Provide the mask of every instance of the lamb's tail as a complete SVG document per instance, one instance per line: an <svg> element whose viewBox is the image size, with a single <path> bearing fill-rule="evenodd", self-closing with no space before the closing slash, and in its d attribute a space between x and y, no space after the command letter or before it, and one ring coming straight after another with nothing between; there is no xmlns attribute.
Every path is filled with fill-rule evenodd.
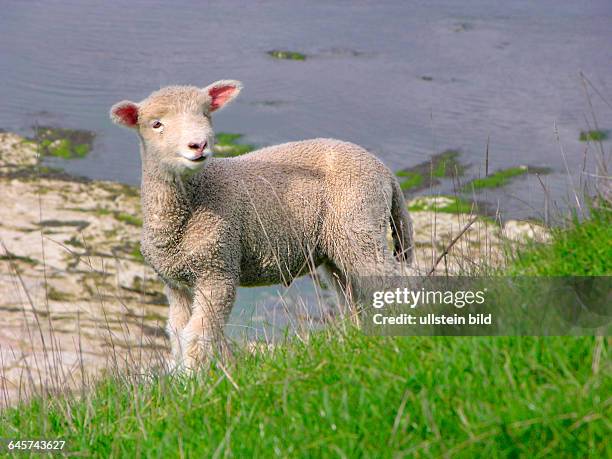
<svg viewBox="0 0 612 459"><path fill-rule="evenodd" d="M408 212L405 200L400 186L397 180L393 176L393 190L391 208L391 227L394 244L394 254L397 259L404 262L409 265L412 263L414 247L412 221Z"/></svg>

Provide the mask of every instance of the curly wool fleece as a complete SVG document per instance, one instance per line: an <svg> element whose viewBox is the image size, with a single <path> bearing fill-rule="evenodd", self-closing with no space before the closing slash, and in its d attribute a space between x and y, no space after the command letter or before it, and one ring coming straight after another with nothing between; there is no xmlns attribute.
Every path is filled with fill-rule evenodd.
<svg viewBox="0 0 612 459"><path fill-rule="evenodd" d="M322 265L343 291L359 289L358 279L363 276L398 273L400 261L410 263L412 256L412 226L400 187L392 172L375 157L355 144L332 139L317 139L293 142L261 149L236 158L211 158L214 139L210 114L235 98L243 86L234 80L222 80L204 88L177 86L161 89L139 103L122 101L111 108L111 117L116 123L135 129L141 139L143 226L142 251L145 258L165 282L170 305L168 327L176 364L191 370L218 351L226 352L223 328L234 302L236 287L285 283ZM387 243L387 232L390 225L393 234L395 258Z"/></svg>

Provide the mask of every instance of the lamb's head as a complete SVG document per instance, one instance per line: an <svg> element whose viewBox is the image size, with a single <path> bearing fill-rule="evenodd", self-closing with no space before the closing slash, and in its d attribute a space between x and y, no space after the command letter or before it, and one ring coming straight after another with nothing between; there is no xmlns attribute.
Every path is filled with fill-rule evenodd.
<svg viewBox="0 0 612 459"><path fill-rule="evenodd" d="M117 124L137 130L143 146L143 161L153 161L169 172L180 173L202 167L212 155L212 148L214 141L214 134L211 121L211 112L221 108L236 97L242 88L242 84L234 80L220 80L204 88L189 86L171 86L158 90L141 102L121 101L112 106L110 113L111 119Z"/></svg>

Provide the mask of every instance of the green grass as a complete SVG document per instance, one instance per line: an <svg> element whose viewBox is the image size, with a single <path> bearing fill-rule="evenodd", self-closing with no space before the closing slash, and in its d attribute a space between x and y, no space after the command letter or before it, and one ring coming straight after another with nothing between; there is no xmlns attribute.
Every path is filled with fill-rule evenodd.
<svg viewBox="0 0 612 459"><path fill-rule="evenodd" d="M306 60L306 55L299 52L284 50L272 50L267 52L268 55L276 59L285 60L291 60L302 61Z"/></svg>
<svg viewBox="0 0 612 459"><path fill-rule="evenodd" d="M222 157L229 157L238 156L249 152L255 149L255 145L241 143L239 142L243 135L241 134L220 132L215 134L215 156Z"/></svg>
<svg viewBox="0 0 612 459"><path fill-rule="evenodd" d="M527 250L520 251L516 254L511 267L512 273L542 276L573 275L587 275L591 276L612 275L612 212L610 207L605 206L598 209L592 207L590 218L582 223L574 218L567 229L554 229L552 244L540 245L534 244Z"/></svg>
<svg viewBox="0 0 612 459"><path fill-rule="evenodd" d="M238 389L217 369L200 378L174 382L166 377L148 384L129 385L108 379L83 399L38 401L4 412L0 433L3 438L60 438L68 440L68 451L95 457L179 457L181 449L189 457L212 457L215 451L237 457L359 457L415 457L439 457L447 454L454 457L515 457L548 452L556 456L605 457L610 448L606 441L609 431L610 379L603 370L593 375L590 364L595 346L595 338L397 338L369 337L353 329L341 335L315 334L307 345L297 342L277 350L275 354L242 357L236 367L229 370Z"/></svg>
<svg viewBox="0 0 612 459"><path fill-rule="evenodd" d="M586 337L374 337L349 327L343 331L330 329L312 334L306 343L291 339L273 352L238 356L235 364L227 368L232 380L216 367L194 378L157 377L152 381L136 383L110 377L82 397L39 399L0 413L0 438L61 438L67 440L67 451L94 457L210 457L214 455L244 457L611 457L612 447L609 440L612 384L608 338ZM573 274L612 274L610 209L593 210L590 220L554 232L553 244L522 249L509 270L512 274L562 275Z"/></svg>
<svg viewBox="0 0 612 459"><path fill-rule="evenodd" d="M482 178L475 179L465 186L465 190L477 189L498 188L506 185L513 179L528 173L529 171L527 167L521 166L523 167L514 167L494 172L493 174Z"/></svg>
<svg viewBox="0 0 612 459"><path fill-rule="evenodd" d="M581 131L579 136L579 140L584 142L589 141L602 141L608 139L608 131L600 130L591 130L587 131Z"/></svg>

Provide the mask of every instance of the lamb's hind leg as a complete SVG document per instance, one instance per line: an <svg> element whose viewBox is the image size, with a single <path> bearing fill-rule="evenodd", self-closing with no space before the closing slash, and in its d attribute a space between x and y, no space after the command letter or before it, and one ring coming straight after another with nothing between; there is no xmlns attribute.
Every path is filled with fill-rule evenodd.
<svg viewBox="0 0 612 459"><path fill-rule="evenodd" d="M165 293L169 302L169 313L167 325L167 332L169 336L173 361L171 365L175 365L181 361L181 356L180 335L184 328L187 324L191 315L193 296L187 288L165 285Z"/></svg>
<svg viewBox="0 0 612 459"><path fill-rule="evenodd" d="M209 277L203 276L201 281L197 283L194 289L194 298L192 314L180 337L182 352L182 365L185 370L192 371L216 354L222 358L228 358L230 351L224 335L224 327L234 302L236 289L236 280L230 277Z"/></svg>
<svg viewBox="0 0 612 459"><path fill-rule="evenodd" d="M336 295L338 304L341 314L346 314L348 302L346 300L348 293L346 289L347 286L345 277L340 269L332 262L328 261L322 265L321 269L324 275L323 279L325 280L327 284L331 286Z"/></svg>
<svg viewBox="0 0 612 459"><path fill-rule="evenodd" d="M400 264L394 257L386 238L387 216L381 211L378 218L370 217L369 221L362 221L343 223L330 239L330 258L345 280L348 299L351 303L369 303L371 291L383 289L387 281L400 274Z"/></svg>
<svg viewBox="0 0 612 459"><path fill-rule="evenodd" d="M388 259L378 263L371 262L360 258L348 264L344 268L347 281L347 289L350 294L349 298L353 303L357 303L362 306L370 303L374 291L379 291L388 289L395 281L398 271L399 264L393 259Z"/></svg>

